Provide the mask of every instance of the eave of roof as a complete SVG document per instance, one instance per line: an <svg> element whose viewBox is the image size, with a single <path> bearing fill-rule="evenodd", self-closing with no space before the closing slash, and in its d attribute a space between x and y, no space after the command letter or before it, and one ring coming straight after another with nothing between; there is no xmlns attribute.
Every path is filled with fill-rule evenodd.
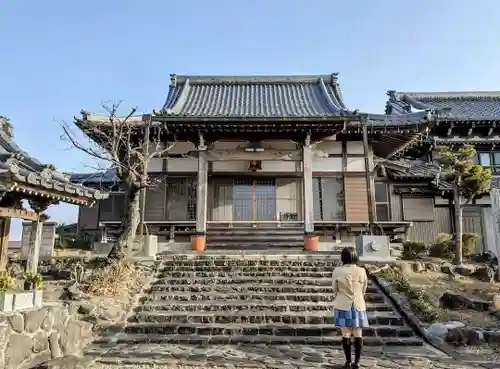
<svg viewBox="0 0 500 369"><path fill-rule="evenodd" d="M427 110L431 109L437 112L439 120L478 121L500 121L500 92L495 91L473 92L437 92L433 93L413 92L397 92L391 89L387 93L389 97L386 105L386 109L389 114L394 115L408 114L414 111Z"/></svg>
<svg viewBox="0 0 500 369"><path fill-rule="evenodd" d="M57 171L53 165L45 165L31 156L26 152L20 149L11 136L5 129L5 124L11 125L6 118L0 118L0 176L3 180L6 190L17 192L33 196L39 196L45 198L49 197L59 201L83 204L87 204L97 200L107 198L108 194L100 191L71 183L69 176Z"/></svg>

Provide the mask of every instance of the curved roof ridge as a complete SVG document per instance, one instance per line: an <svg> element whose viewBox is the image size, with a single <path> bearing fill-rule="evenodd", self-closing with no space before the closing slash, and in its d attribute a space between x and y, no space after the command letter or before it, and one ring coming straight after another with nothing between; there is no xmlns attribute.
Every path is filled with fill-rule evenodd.
<svg viewBox="0 0 500 369"><path fill-rule="evenodd" d="M449 92L394 92L395 98L402 98L406 96L419 100L422 99L428 99L449 98L447 99L456 98L480 98L484 97L489 98L500 98L500 91L453 91Z"/></svg>
<svg viewBox="0 0 500 369"><path fill-rule="evenodd" d="M318 79L322 79L328 83L328 84L336 82L338 73L331 73L333 74L315 75L219 75L221 76L213 75L172 75L175 79L176 83L185 83L188 79L192 84L196 84L233 83L317 83Z"/></svg>
<svg viewBox="0 0 500 369"><path fill-rule="evenodd" d="M183 83L180 91L177 95L177 98L173 101L172 101L170 106L166 106L168 107L166 108L170 110L172 114L179 114L182 110L184 106L186 103L190 88L190 80L186 79L184 83Z"/></svg>
<svg viewBox="0 0 500 369"><path fill-rule="evenodd" d="M339 112L342 108L338 103L338 101L333 101L332 97L328 91L323 79L321 77L318 81L318 82L321 92L323 95L327 103L330 107L335 113Z"/></svg>

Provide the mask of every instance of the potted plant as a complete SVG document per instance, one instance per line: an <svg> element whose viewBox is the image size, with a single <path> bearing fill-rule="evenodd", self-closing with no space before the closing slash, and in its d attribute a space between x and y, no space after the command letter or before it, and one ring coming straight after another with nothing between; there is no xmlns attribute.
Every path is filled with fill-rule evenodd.
<svg viewBox="0 0 500 369"><path fill-rule="evenodd" d="M30 291L32 294L32 302L34 307L39 307L42 305L43 293L42 289L43 285L43 276L39 273L27 273L24 277L24 287L23 285L25 291Z"/></svg>
<svg viewBox="0 0 500 369"><path fill-rule="evenodd" d="M0 271L0 311L9 312L13 310L14 300L14 294L13 290L16 286L16 282L14 278L10 274L9 272L5 271Z"/></svg>
<svg viewBox="0 0 500 369"><path fill-rule="evenodd" d="M25 291L38 290L39 288L40 290L43 285L43 278L41 274L39 273L26 273L24 277L24 286L23 286Z"/></svg>

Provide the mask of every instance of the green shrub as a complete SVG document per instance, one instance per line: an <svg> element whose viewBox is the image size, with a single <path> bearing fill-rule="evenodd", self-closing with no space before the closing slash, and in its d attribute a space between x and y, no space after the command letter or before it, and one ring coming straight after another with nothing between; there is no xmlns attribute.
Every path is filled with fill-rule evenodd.
<svg viewBox="0 0 500 369"><path fill-rule="evenodd" d="M409 260L413 260L426 254L428 249L426 245L424 243L414 242L408 241L403 244L403 256L402 254L403 259Z"/></svg>
<svg viewBox="0 0 500 369"><path fill-rule="evenodd" d="M455 244L452 239L452 235L445 233L439 233L434 244L430 246L429 254L430 256L439 258L450 259L454 258L455 248Z"/></svg>
<svg viewBox="0 0 500 369"><path fill-rule="evenodd" d="M464 233L462 236L462 243L463 241L462 249L462 253L464 257L470 257L474 252L476 248L476 242L479 238L478 234L472 233Z"/></svg>
<svg viewBox="0 0 500 369"><path fill-rule="evenodd" d="M0 273L0 292L6 292L15 288L16 286L16 282L9 272L3 271L1 272Z"/></svg>
<svg viewBox="0 0 500 369"><path fill-rule="evenodd" d="M435 306L432 301L423 289L412 286L411 281L398 271L392 268L382 270L382 277L391 283L396 289L399 292L406 296L412 308L422 321L428 323L437 322L443 318L443 312L440 308Z"/></svg>

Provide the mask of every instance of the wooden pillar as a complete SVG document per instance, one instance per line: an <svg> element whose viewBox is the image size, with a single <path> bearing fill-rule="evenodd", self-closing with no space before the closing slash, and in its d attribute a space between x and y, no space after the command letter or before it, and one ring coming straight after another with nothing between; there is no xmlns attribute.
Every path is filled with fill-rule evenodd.
<svg viewBox="0 0 500 369"><path fill-rule="evenodd" d="M192 245L193 250L199 251L203 251L205 248L207 224L207 204L208 182L208 162L206 158L205 152L200 150L198 153L198 180L197 191L196 214L196 234L191 237Z"/></svg>
<svg viewBox="0 0 500 369"><path fill-rule="evenodd" d="M141 193L140 195L141 199L140 216L140 234L143 235L147 233L146 230L145 219L146 205L147 187L141 189ZM146 157L149 155L150 137L150 127L151 117L147 115L143 116L143 120L149 124L145 126L144 139L145 141L143 151L144 156ZM144 169L145 172L148 173L148 166L149 162L146 162Z"/></svg>
<svg viewBox="0 0 500 369"><path fill-rule="evenodd" d="M43 225L43 220L33 221L32 224L30 234L30 240L29 251L27 263L26 268L26 273L37 273L42 235Z"/></svg>
<svg viewBox="0 0 500 369"><path fill-rule="evenodd" d="M197 195L196 218L196 232L199 234L206 234L207 218L207 205L208 183L208 163L206 159L204 151L200 151L198 158L198 178Z"/></svg>
<svg viewBox="0 0 500 369"><path fill-rule="evenodd" d="M319 245L319 237L314 235L314 201L313 190L312 167L312 159L313 161L312 148L310 142L310 135L308 135L302 149L303 175L303 192L304 214L304 251L318 251Z"/></svg>
<svg viewBox="0 0 500 369"><path fill-rule="evenodd" d="M10 232L11 218L7 217L2 217L0 220L0 271L6 270L7 266L8 258L8 247Z"/></svg>
<svg viewBox="0 0 500 369"><path fill-rule="evenodd" d="M374 199L375 195L374 181L373 174L373 162L372 158L368 139L367 120L368 119L364 118L362 124L363 145L364 151L365 170L366 180L367 195L368 207L369 225L370 233L373 233L373 224L376 219L375 203Z"/></svg>

